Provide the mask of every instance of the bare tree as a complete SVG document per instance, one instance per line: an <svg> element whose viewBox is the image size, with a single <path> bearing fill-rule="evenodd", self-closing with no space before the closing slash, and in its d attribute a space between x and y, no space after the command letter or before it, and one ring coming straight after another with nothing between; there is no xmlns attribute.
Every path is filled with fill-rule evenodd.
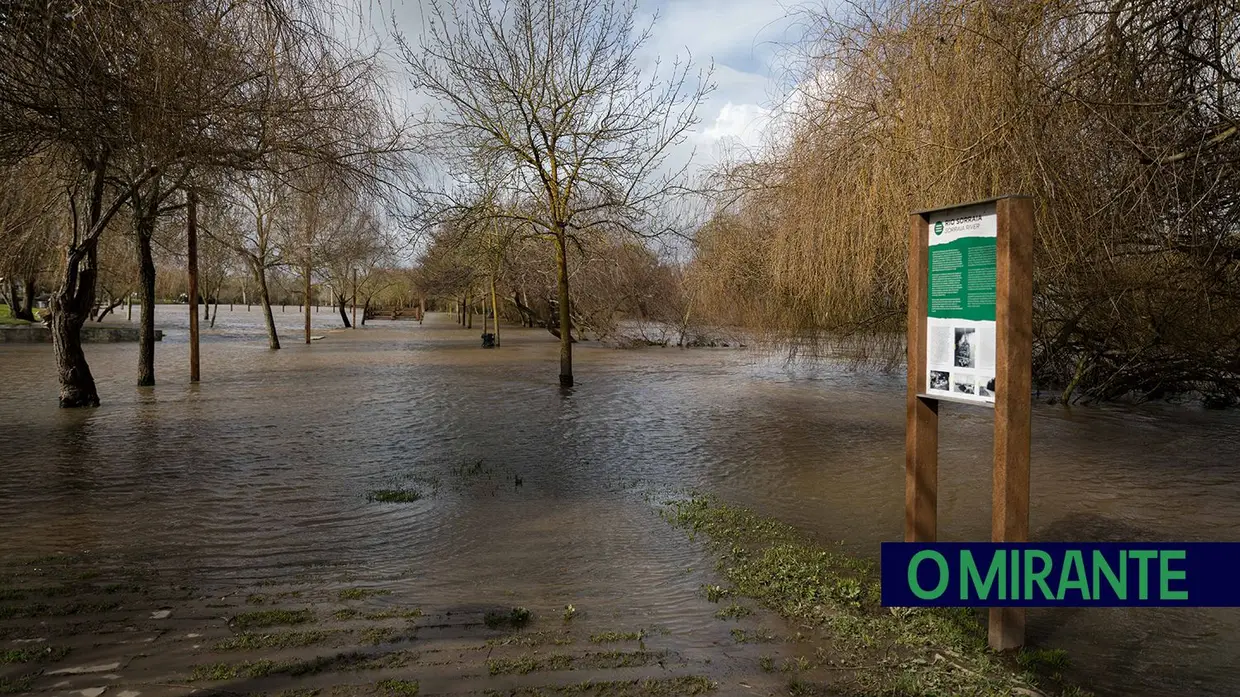
<svg viewBox="0 0 1240 697"><path fill-rule="evenodd" d="M430 29L418 48L402 40L402 52L415 86L444 105L434 129L433 140L453 162L482 162L500 184L500 197L536 201L536 208L504 213L531 224L554 242L558 284L558 310L561 345L560 385L573 386L568 250L577 235L595 226L608 225L640 235L662 232L654 222L684 170L666 167L671 150L697 121L696 108L712 88L708 70L693 75L692 63L676 61L667 71L643 70L642 51L651 36L650 27L636 27L636 3L621 4L610 0L519 0L494 6L487 0L467 0L449 5L432 2Z"/></svg>

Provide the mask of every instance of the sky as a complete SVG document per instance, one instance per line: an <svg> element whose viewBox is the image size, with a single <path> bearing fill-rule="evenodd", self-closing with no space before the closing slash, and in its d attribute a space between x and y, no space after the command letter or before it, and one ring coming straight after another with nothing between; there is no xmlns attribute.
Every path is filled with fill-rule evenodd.
<svg viewBox="0 0 1240 697"><path fill-rule="evenodd" d="M779 63L781 44L790 40L792 28L788 15L789 5L773 0L638 0L638 13L648 21L654 19L653 35L643 51L646 61L659 57L666 65L677 57L691 56L696 66L713 63L716 88L699 110L700 123L669 160L683 162L692 157L693 169L708 167L723 158L759 146L773 110L782 97ZM379 21L371 20L382 33L395 29L416 45L427 10L419 0L375 0L372 11Z"/></svg>

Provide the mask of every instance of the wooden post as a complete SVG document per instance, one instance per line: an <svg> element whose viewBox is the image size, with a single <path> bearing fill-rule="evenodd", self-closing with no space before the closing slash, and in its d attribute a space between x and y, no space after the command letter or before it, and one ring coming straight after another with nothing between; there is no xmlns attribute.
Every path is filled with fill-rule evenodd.
<svg viewBox="0 0 1240 697"><path fill-rule="evenodd" d="M998 231L996 246L996 389L994 433L994 461L992 499L992 542L1028 542L1029 514L1029 481L1031 422L1032 273L1033 265L1033 204L1031 198L1010 197L998 201L996 211ZM1015 649L1024 643L1025 613L1023 608L991 608L989 615L989 644L993 650Z"/></svg>
<svg viewBox="0 0 1240 697"><path fill-rule="evenodd" d="M187 196L187 237L189 301L189 318L190 338L189 342L190 382L197 383L200 379L199 335L198 300L197 217L197 199L195 190L189 189Z"/></svg>
<svg viewBox="0 0 1240 697"><path fill-rule="evenodd" d="M928 222L922 214L913 214L910 219L908 280L909 296L908 304L906 438L906 484L904 533L906 542L934 542L937 535L937 500L938 400L921 396L925 387L922 383L925 373L927 330L927 290Z"/></svg>
<svg viewBox="0 0 1240 697"><path fill-rule="evenodd" d="M351 303L352 305L352 328L357 329L357 319L356 315L357 303L356 305L357 297L357 287L358 289L357 275L358 271L354 267L352 280L353 282L353 290Z"/></svg>

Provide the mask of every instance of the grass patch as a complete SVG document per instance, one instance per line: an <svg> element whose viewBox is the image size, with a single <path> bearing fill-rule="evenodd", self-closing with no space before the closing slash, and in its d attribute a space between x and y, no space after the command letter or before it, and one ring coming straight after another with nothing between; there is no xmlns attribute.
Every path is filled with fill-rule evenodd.
<svg viewBox="0 0 1240 697"><path fill-rule="evenodd" d="M303 624L313 620L313 612L307 608L299 610L264 610L241 613L233 618L232 625L243 630L276 626L282 626Z"/></svg>
<svg viewBox="0 0 1240 697"><path fill-rule="evenodd" d="M217 651L247 651L251 650L292 648L309 646L325 642L338 633L323 631L312 631L296 632L262 633L246 632L217 642L213 648Z"/></svg>
<svg viewBox="0 0 1240 697"><path fill-rule="evenodd" d="M269 660L250 661L232 664L220 663L192 666L190 681L218 681L233 680L241 677L256 678L279 674L295 677L318 674L329 671L355 671L393 669L406 667L420 655L415 652L400 651L376 655L353 651L299 660L280 662Z"/></svg>
<svg viewBox="0 0 1240 697"><path fill-rule="evenodd" d="M506 658L488 659L486 663L490 675L504 675L515 674L524 675L542 669L543 661L530 656L524 656L516 658Z"/></svg>
<svg viewBox="0 0 1240 697"><path fill-rule="evenodd" d="M508 646L512 645L529 646L558 645L568 645L573 643L571 636L563 633L539 631L541 632L524 632L507 636L491 639L486 642L486 646Z"/></svg>
<svg viewBox="0 0 1240 697"><path fill-rule="evenodd" d="M408 503L415 502L423 498L421 493L412 489L381 489L368 492L367 497L367 501L372 502L395 503Z"/></svg>
<svg viewBox="0 0 1240 697"><path fill-rule="evenodd" d="M411 620L419 618L423 616L422 610L416 608L408 609L395 609L366 613L362 616L368 620L375 621L389 619L402 619Z"/></svg>
<svg viewBox="0 0 1240 697"><path fill-rule="evenodd" d="M752 609L734 602L714 613L718 619L739 619L752 614Z"/></svg>
<svg viewBox="0 0 1240 697"><path fill-rule="evenodd" d="M651 679L624 681L588 681L574 685L546 686L534 688L518 688L510 692L502 693L516 697L531 697L549 695L570 695L576 697L598 696L603 697L690 697L709 693L717 688L717 684L703 676L684 676L672 678Z"/></svg>
<svg viewBox="0 0 1240 697"><path fill-rule="evenodd" d="M605 651L574 656L566 654L551 654L543 656L533 654L510 658L489 659L487 662L488 672L492 675L526 674L537 671L561 671L581 669L614 669L645 666L661 662L666 656L666 652L630 651Z"/></svg>
<svg viewBox="0 0 1240 697"><path fill-rule="evenodd" d="M26 674L26 675L7 677L0 677L0 695L29 693L32 687L35 679L39 674L36 673Z"/></svg>
<svg viewBox="0 0 1240 697"><path fill-rule="evenodd" d="M15 318L12 315L12 310L10 306L6 304L0 304L0 326L22 326L31 324L29 321ZM38 316L39 310L35 309L36 317Z"/></svg>
<svg viewBox="0 0 1240 697"><path fill-rule="evenodd" d="M829 637L830 651L793 668L802 671L830 661L833 669L849 670L858 697L869 695L970 695L974 697L1005 697L1036 684L1041 690L1065 688L1052 683L1041 659L1026 659L1027 667L988 649L985 629L974 610L954 608L881 608L878 576L872 563L829 551L790 526L739 507L724 504L709 496L671 502L662 514L671 523L688 531L691 538L703 537L720 556L719 569L729 586L705 586L707 598L714 601L730 596L751 598L798 624L816 628Z"/></svg>
<svg viewBox="0 0 1240 697"><path fill-rule="evenodd" d="M597 644L606 643L615 643L629 641L640 641L644 634L640 630L636 632L604 632L591 635L590 641Z"/></svg>
<svg viewBox="0 0 1240 697"><path fill-rule="evenodd" d="M417 695L419 691L419 683L414 681L395 679L388 679L376 683L376 690L382 695L394 697L413 697Z"/></svg>
<svg viewBox="0 0 1240 697"><path fill-rule="evenodd" d="M362 600L369 597L391 595L391 590L375 589L371 589L358 587L341 590L338 595L340 600Z"/></svg>
<svg viewBox="0 0 1240 697"><path fill-rule="evenodd" d="M37 663L46 663L59 661L69 654L70 649L66 647L47 647L16 649L0 651L0 664Z"/></svg>

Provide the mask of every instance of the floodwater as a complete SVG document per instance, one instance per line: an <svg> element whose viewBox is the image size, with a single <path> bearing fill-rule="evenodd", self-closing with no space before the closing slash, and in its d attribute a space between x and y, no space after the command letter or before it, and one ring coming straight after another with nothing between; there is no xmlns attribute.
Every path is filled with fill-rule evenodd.
<svg viewBox="0 0 1240 697"><path fill-rule="evenodd" d="M328 331L341 321L325 308L314 316L318 341L304 346L298 308L276 309L284 350L266 350L259 310L222 310L216 330L204 330L201 385L187 385L186 308L167 306L158 311L157 387L135 388L136 344L87 345L103 406L89 411L58 411L50 346L0 345L1 560L81 551L174 572L189 585L214 589L292 577L312 569L347 569L352 577L407 589L439 608L515 603L549 612L570 603L610 618L634 617L665 628L685 652L708 652L721 632L696 589L713 580L710 557L654 514L650 495L701 490L781 518L860 555L877 557L879 542L900 539L903 501L903 375L864 375L834 366L798 367L750 351L722 349L617 351L584 344L575 352L578 387L566 394L556 388L557 344L542 330L505 329L500 351L479 349L480 318L472 331L456 328L447 315L431 315L425 324L374 320L360 332ZM1240 541L1240 414L1184 407L1076 408L1037 405L1034 412L1031 525L1034 540ZM1030 611L1029 642L1070 651L1069 677L1103 695L1233 695L1240 685L1240 610L1095 609ZM941 416L940 540L989 539L990 417L987 411L946 405ZM405 506L369 502L367 491L415 487L426 497Z"/></svg>

